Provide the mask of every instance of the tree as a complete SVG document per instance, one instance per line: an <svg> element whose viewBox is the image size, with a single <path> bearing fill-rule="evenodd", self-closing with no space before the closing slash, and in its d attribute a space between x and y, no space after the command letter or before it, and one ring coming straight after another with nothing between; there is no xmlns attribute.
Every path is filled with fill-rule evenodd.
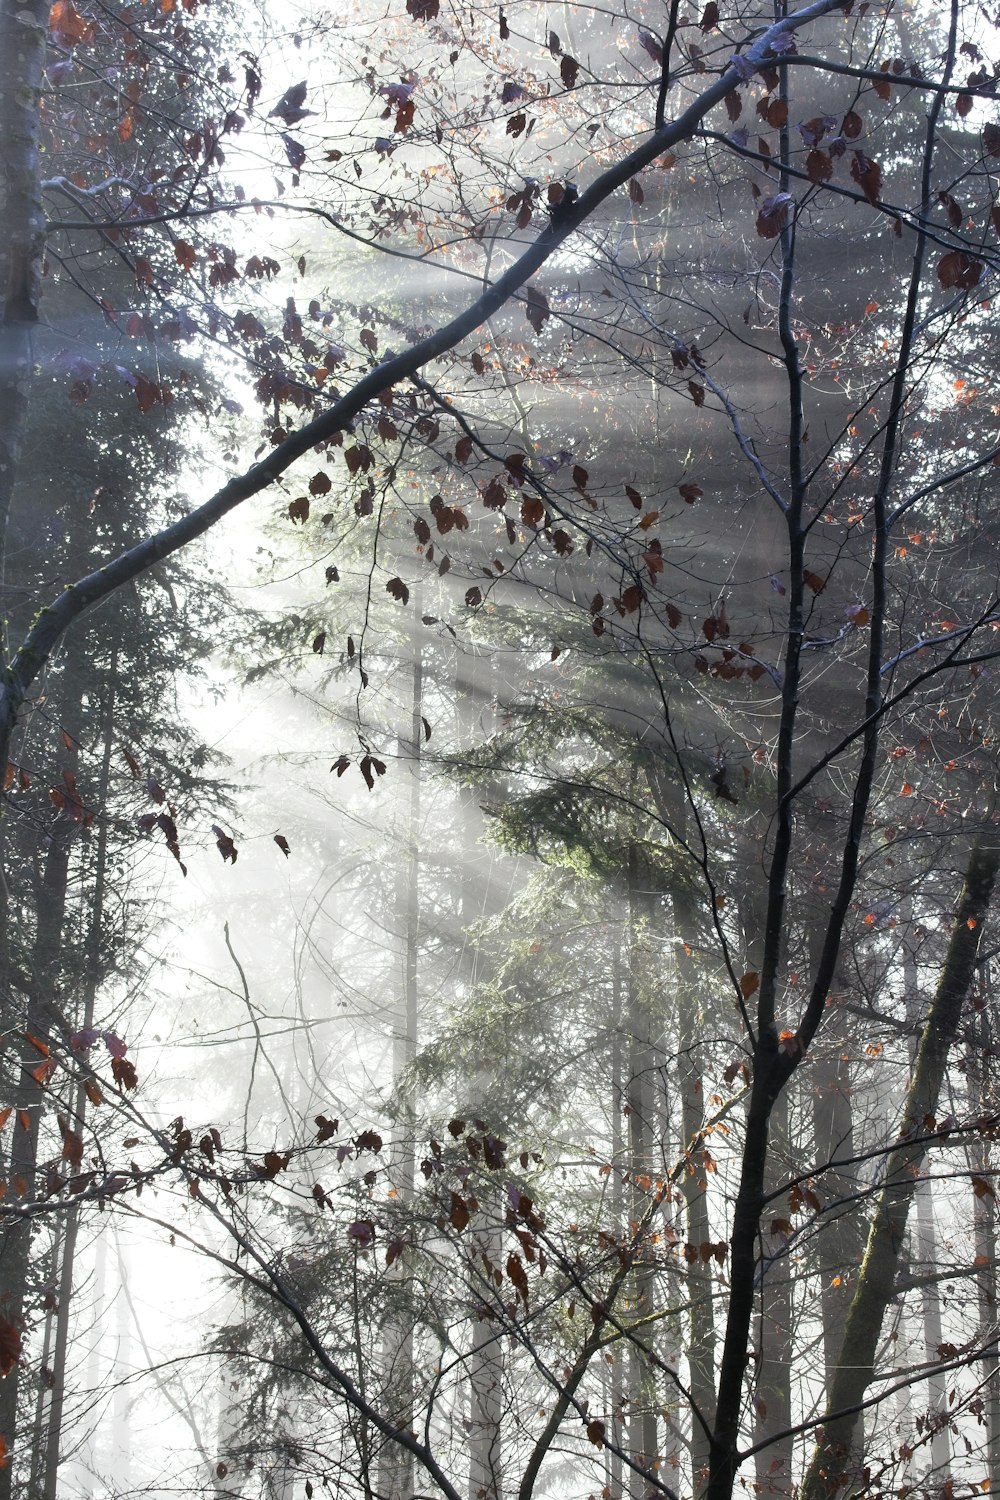
<svg viewBox="0 0 1000 1500"><path fill-rule="evenodd" d="M374 185L354 214L404 256L406 230L441 252L444 224L468 246L455 271L485 281L482 293L426 333L348 299L309 311L315 339L290 298L276 330L245 308L226 326L251 345L267 410L269 451L202 503L61 591L27 627L5 673L0 715L4 752L35 682L70 624L311 457L311 496L332 492L328 467L342 450L331 528L372 520L389 599L408 608L412 562L380 528L387 508L412 518L418 571L452 563L435 551L454 532L465 588L457 621L524 586L554 604L538 626L557 659L574 630L612 680L602 710L613 725L638 717L643 773L580 769L578 740L537 773L566 792L552 836L564 846L582 804L620 804L646 825L621 841L633 1038L628 1227L591 1221L585 1244L566 1199L533 1183L529 1142L512 1173L496 1120L454 1120L454 1148L433 1135L408 1231L429 1286L477 1288L496 1340L518 1348L532 1379L503 1388L520 1494L526 1499L564 1440L578 1464L611 1450L630 1483L669 1494L652 1405L623 1442L593 1409L594 1366L627 1348L635 1393L676 1389L690 1409L691 1488L728 1500L744 1462L774 1453L783 1489L795 1444L823 1432L804 1479L811 1496L864 1476L857 1411L885 1396L873 1346L900 1267L913 1177L927 1151L994 1128L980 1111L958 1126L937 1124L943 1072L972 983L996 871L990 680L997 612L986 483L998 453L968 371L987 367L993 340L982 298L994 267L996 125L987 118L998 72L967 5L892 28L887 10L819 0L791 14L703 10L698 43L675 2L662 35L629 22L619 54L595 34L536 39L537 6L479 19L484 59L508 42L515 57L490 130L472 147L477 190L439 199L453 158L441 119L474 133L442 82L445 59L472 66L432 0L408 0L405 36L420 28L418 68L380 41L389 78L362 55L356 84L384 107L394 138L374 137ZM344 1407L366 1486L372 1484L371 1439L399 1445L448 1497L469 1455L440 1460L433 1422L454 1406L469 1350L449 1350L423 1392L423 1437L397 1423L406 1401L376 1399L367 1388L357 1319L391 1295L374 1254L385 1227L354 1177L337 1200L317 1181L312 1199L347 1236L329 1253L355 1327L347 1329L301 1264L290 1273L267 1249L277 1218L248 1229L214 1153L182 1123L153 1137L161 1159L179 1171L235 1240L255 1290L273 1298ZM790 1170L800 1104L794 1092L848 969L902 966L890 939L905 902L930 902L940 975L902 1114L903 1142L815 1116L808 1171ZM726 976L728 1088L747 1076L746 1096L724 1096L698 1119L691 1072L680 1089L684 1139L674 1143L644 1090L658 1045L642 1017L643 934L670 931L688 950L694 888L707 958ZM796 1408L780 1342L810 1310L791 1282L797 1213L811 1211L822 1265L823 1173L841 1191L856 1154L886 1164L844 1331L853 1379L803 1370ZM16 185L9 197L5 331L15 376L1 452L6 473L22 439L26 332L37 310L41 254L37 141L43 38L22 9L3 23L31 36L5 51ZM560 414L544 407L536 436L522 398L584 345L612 354L659 425L656 444L627 447L629 407L607 400L589 452L549 448ZM708 1368L716 1321L690 1314L696 1353L685 1374L659 1347L666 1206L684 1176L685 1245L705 1268L729 1243L718 1369ZM424 82L443 159L416 211L394 205L393 173L405 174ZM102 227L130 234L241 209L215 199L198 173L198 199L185 188ZM731 1129L733 1207L700 1201L713 1137ZM701 242L727 246L736 270L670 240L686 171ZM349 356L320 342L337 322L351 328L364 373L324 406L321 392ZM734 528L707 496L735 462L753 518ZM225 286L240 278L228 248L192 239L173 246L178 267L202 254ZM932 887L900 847L931 834L954 853ZM57 5L51 29L64 46L86 46L86 20ZM277 1183L291 1156L269 1152L234 1185ZM290 130L303 116L307 92L298 84L271 111ZM429 1293L421 1337L447 1351L439 1303ZM490 192L511 233L501 272L488 209ZM427 456L407 493L395 444ZM360 1129L344 1159L378 1156L382 1137ZM593 169L601 118L640 143L609 143ZM642 875L658 861L682 871L650 896ZM898 277L880 306L869 278L881 262ZM280 131L288 164L301 177L307 149ZM347 650L363 692L371 681L365 651ZM559 166L547 184L525 170L551 153ZM535 75L558 64L558 109ZM363 741L357 767L373 787L377 756ZM490 346L463 357L460 344L488 325ZM290 503L288 521L315 524L305 495ZM958 1363L993 1357L978 1333ZM676 1021L689 1059L693 1025L690 1007ZM215 131L201 131L197 151L214 163ZM391 327L410 347L378 356ZM626 672L641 677L639 706L623 692ZM308 1154L332 1135L322 1116L316 1141L294 1143ZM753 98L760 135L737 124ZM916 191L906 178L907 151L921 162ZM656 1131L672 1151L651 1171ZM283 407L317 412L291 429ZM758 1437L749 1437L748 1401L757 1396ZM506 1171L507 1206L487 1185ZM278 274L259 256L250 282ZM753 214L737 198L750 172ZM750 1351L757 1316L769 1345ZM578 109L584 88L606 107ZM534 642L525 674L544 669Z"/></svg>

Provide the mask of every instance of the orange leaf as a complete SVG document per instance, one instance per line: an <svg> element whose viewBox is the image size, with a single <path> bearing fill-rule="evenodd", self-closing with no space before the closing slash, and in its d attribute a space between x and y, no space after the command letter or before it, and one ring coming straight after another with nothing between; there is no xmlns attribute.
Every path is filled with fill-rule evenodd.
<svg viewBox="0 0 1000 1500"><path fill-rule="evenodd" d="M93 22L88 21L79 14L70 0L57 0L50 10L49 27L52 34L65 45L71 47L92 39L96 29Z"/></svg>

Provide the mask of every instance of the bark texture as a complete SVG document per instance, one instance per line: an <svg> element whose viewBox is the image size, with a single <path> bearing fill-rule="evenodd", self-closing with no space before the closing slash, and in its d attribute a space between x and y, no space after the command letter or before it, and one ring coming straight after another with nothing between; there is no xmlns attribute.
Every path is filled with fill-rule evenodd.
<svg viewBox="0 0 1000 1500"><path fill-rule="evenodd" d="M872 1380L885 1311L893 1295L910 1210L926 1155L926 1119L935 1115L950 1048L956 1034L964 1002L974 975L980 936L1000 865L1000 842L992 830L975 844L971 853L947 955L921 1037L902 1113L899 1143L887 1158L883 1184L877 1202L828 1400L828 1417L802 1486L802 1500L824 1500L857 1480L863 1466L859 1407Z"/></svg>

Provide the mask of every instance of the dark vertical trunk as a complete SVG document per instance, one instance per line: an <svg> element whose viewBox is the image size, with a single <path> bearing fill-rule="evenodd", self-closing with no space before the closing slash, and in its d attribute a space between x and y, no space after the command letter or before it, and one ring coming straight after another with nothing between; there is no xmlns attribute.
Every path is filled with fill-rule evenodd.
<svg viewBox="0 0 1000 1500"><path fill-rule="evenodd" d="M975 1197L974 1246L981 1344L988 1350L981 1364L985 1402L986 1462L991 1496L1000 1495L1000 1356L997 1349L997 1279L998 1273L996 1211L991 1199ZM975 1114L994 1113L998 1107L992 1077L992 1061L997 1055L997 1017L995 1012L992 979L988 964L981 971L980 1009L970 1030L967 1065L972 1094L971 1103ZM972 1148L973 1169L987 1181L993 1181L992 1172L994 1168L989 1140L985 1138Z"/></svg>
<svg viewBox="0 0 1000 1500"><path fill-rule="evenodd" d="M35 1196L40 1124L45 1105L47 1049L53 1016L47 998L58 993L67 905L71 852L81 826L62 810L50 826L35 890L35 928L28 1002L19 1024L10 1018L18 1040L14 1049L19 1069L14 1088L13 1132L8 1163L7 1194L13 1199ZM29 1220L8 1220L0 1240L0 1317L20 1329L24 1325L33 1231ZM14 1457L0 1471L0 1500L12 1500L16 1486L17 1452L26 1448L17 1426L23 1372L17 1364L0 1384L0 1431ZM65 705L62 720L67 746L61 760L62 769L75 776L80 727L80 681L68 656L65 677L75 698Z"/></svg>
<svg viewBox="0 0 1000 1500"><path fill-rule="evenodd" d="M757 1493L763 1497L788 1496L792 1491L792 1439L783 1435L791 1425L792 1302L791 1295L791 1265L784 1248L788 1233L781 1227L770 1229L775 1219L789 1221L789 1203L787 1195L770 1201L763 1230L766 1252L762 1273L757 1374L755 1389L754 1444L766 1444L755 1456ZM771 1117L767 1186L770 1191L789 1171L788 1090L777 1099Z"/></svg>
<svg viewBox="0 0 1000 1500"><path fill-rule="evenodd" d="M628 1231L625 1215L624 1173L626 1169L623 1124L626 1103L623 1046L623 999L626 983L621 942L616 937L613 956L611 1034L611 1158L612 1168L610 1193L612 1222L624 1236ZM622 1350L612 1345L609 1375L611 1388L609 1405L611 1445L606 1449L606 1473L608 1500L624 1500L622 1454L626 1442L625 1419L626 1393Z"/></svg>
<svg viewBox="0 0 1000 1500"><path fill-rule="evenodd" d="M755 1456L757 1492L767 1500L791 1494L792 1441L781 1436L791 1424L792 1309L790 1263L786 1250L788 1233L781 1225L789 1222L789 1204L786 1196L770 1201L761 1231L755 1376L753 1394L753 1444L765 1444ZM769 1123L769 1150L764 1185L768 1194L789 1175L789 1100L787 1089L774 1102ZM740 903L746 969L760 973L764 964L763 940L766 918L760 887L750 886Z"/></svg>

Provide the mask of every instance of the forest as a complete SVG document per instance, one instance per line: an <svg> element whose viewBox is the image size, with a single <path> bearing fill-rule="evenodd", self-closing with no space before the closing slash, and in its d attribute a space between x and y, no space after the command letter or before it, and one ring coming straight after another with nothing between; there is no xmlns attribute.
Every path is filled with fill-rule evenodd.
<svg viewBox="0 0 1000 1500"><path fill-rule="evenodd" d="M999 1500L1000 792L993 686L1000 678L1000 361L1000 10L987 0L418 0L0 0L0 1500L734 1500Z"/></svg>

